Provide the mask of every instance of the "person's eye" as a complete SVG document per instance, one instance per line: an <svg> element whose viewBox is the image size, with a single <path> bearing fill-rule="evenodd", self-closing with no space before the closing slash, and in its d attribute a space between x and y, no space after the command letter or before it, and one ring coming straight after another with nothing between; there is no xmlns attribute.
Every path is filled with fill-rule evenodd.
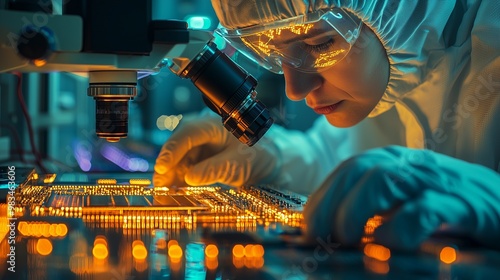
<svg viewBox="0 0 500 280"><path fill-rule="evenodd" d="M320 43L316 44L310 43L305 43L304 45L304 49L309 52L314 53L323 53L332 50L335 44L335 42L334 38L330 37L327 41Z"/></svg>

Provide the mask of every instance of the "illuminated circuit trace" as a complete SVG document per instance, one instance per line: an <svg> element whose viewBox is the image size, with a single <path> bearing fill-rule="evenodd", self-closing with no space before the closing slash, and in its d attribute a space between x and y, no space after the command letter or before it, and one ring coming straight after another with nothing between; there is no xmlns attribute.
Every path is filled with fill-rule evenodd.
<svg viewBox="0 0 500 280"><path fill-rule="evenodd" d="M156 275L171 275L171 279L182 279L193 273L219 271L229 262L231 268L256 270L264 266L264 247L259 238L244 240L236 238L221 241L212 239L216 233L256 233L263 228L268 229L279 223L290 228L300 228L302 220L302 211L306 198L295 194L278 191L268 186L247 186L237 190L217 185L200 187L154 188L149 179L132 179L122 182L112 179L99 179L91 183L55 183L56 175L40 176L33 171L16 187L14 209L2 208L2 224L8 224L8 219L16 219L17 233L17 244L24 244L27 252L17 252L18 265L32 266L50 258L57 258L61 263L46 263L44 267L29 272L31 279L49 278L50 265L65 267L78 277L90 274L100 275L109 271L121 271L142 279L144 272L155 279ZM7 242L1 242L0 252L4 257L10 251ZM109 237L118 233L121 237L116 240ZM9 232L1 232L3 241Z"/></svg>
<svg viewBox="0 0 500 280"><path fill-rule="evenodd" d="M278 28L265 31L241 38L242 42L251 50L259 54L264 54L265 56L278 55L289 60L293 55L286 54L290 48L291 50L290 44L279 43L282 33L287 34L283 37L289 38L291 34L299 35L308 33L316 24L296 24L296 25ZM331 66L337 63L341 55L345 55L350 46L346 44L335 43L332 41L327 48L310 54L308 60L312 60L312 62L301 62L308 64L314 68L323 68ZM299 49L302 52L308 52L303 47ZM280 48L275 44L282 45Z"/></svg>
<svg viewBox="0 0 500 280"><path fill-rule="evenodd" d="M104 224L127 228L167 228L173 224L180 223L189 228L198 222L225 222L250 224L254 223L279 222L292 226L299 226L302 218L302 208L306 201L305 197L279 191L267 186L245 186L237 191L224 186L183 187L177 188L173 191L165 187L153 188L149 179L131 179L126 183L118 184L116 179L100 179L94 184L38 184L38 177L34 172L25 183L18 185L16 192L15 215L36 217L45 216L80 218L95 225Z"/></svg>

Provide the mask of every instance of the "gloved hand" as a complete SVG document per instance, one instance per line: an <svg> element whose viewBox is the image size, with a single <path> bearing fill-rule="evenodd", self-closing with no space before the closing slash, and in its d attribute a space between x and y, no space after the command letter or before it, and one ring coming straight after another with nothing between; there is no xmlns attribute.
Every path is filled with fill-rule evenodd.
<svg viewBox="0 0 500 280"><path fill-rule="evenodd" d="M258 143L251 147L241 143L228 131L223 127L220 117L212 113L203 113L193 116L188 116L182 119L180 124L162 148L156 161L153 182L155 186L189 185L196 186L220 183L237 187L246 184L271 181L280 168L277 148L272 143L265 135Z"/></svg>
<svg viewBox="0 0 500 280"><path fill-rule="evenodd" d="M347 245L359 244L367 219L377 214L389 214L387 221L375 230L375 241L392 248L403 249L415 249L432 234L438 231L444 231L466 235L487 246L500 248L500 174L481 165L473 164L427 150L417 150L396 146L369 150L342 163L310 198L305 208L304 213L309 238L314 240L319 237L332 239Z"/></svg>

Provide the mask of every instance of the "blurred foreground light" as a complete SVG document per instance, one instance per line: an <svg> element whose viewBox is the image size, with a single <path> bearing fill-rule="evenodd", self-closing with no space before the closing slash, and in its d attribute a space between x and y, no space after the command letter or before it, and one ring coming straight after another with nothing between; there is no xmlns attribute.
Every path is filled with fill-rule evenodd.
<svg viewBox="0 0 500 280"><path fill-rule="evenodd" d="M18 226L18 230L23 236L27 236L42 237L40 236L49 237L65 237L68 232L68 227L64 224L51 224L43 222L42 223L38 222L31 222L21 221Z"/></svg>
<svg viewBox="0 0 500 280"><path fill-rule="evenodd" d="M207 269L212 270L216 270L218 266L218 259L216 258L207 258L206 261L205 266L206 264Z"/></svg>
<svg viewBox="0 0 500 280"><path fill-rule="evenodd" d="M440 255L440 259L443 263L450 264L456 261L457 254L455 249L451 247L445 247L441 250Z"/></svg>
<svg viewBox="0 0 500 280"><path fill-rule="evenodd" d="M211 19L205 16L190 16L186 18L186 21L188 25L188 28L193 29L209 29L211 25Z"/></svg>
<svg viewBox="0 0 500 280"><path fill-rule="evenodd" d="M34 59L32 62L36 67L40 67L44 66L47 62L47 60L43 59Z"/></svg>
<svg viewBox="0 0 500 280"><path fill-rule="evenodd" d="M219 251L216 245L212 244L210 244L206 246L205 250L205 254L207 257L208 258L216 258L218 256L219 252Z"/></svg>
<svg viewBox="0 0 500 280"><path fill-rule="evenodd" d="M102 235L98 235L98 237L97 235L94 241L94 246L98 244L102 244L106 246L106 248L108 244L107 243L106 237Z"/></svg>
<svg viewBox="0 0 500 280"><path fill-rule="evenodd" d="M384 261L380 261L370 257L364 256L363 261L365 268L372 272L372 273L384 275L390 272L389 262Z"/></svg>
<svg viewBox="0 0 500 280"><path fill-rule="evenodd" d="M242 258L245 254L245 250L242 244L237 244L233 247L232 252L234 257L237 258Z"/></svg>
<svg viewBox="0 0 500 280"><path fill-rule="evenodd" d="M262 245L258 244L256 245L254 245L252 249L253 255L255 257L259 258L264 256L265 250L264 252L264 247Z"/></svg>
<svg viewBox="0 0 500 280"><path fill-rule="evenodd" d="M158 118L156 122L157 126L160 130L168 130L173 131L178 125L183 116L181 114L177 115L162 115Z"/></svg>
<svg viewBox="0 0 500 280"><path fill-rule="evenodd" d="M133 246L132 250L132 254L135 260L145 260L148 254L143 242L139 240L135 240L132 245Z"/></svg>
<svg viewBox="0 0 500 280"><path fill-rule="evenodd" d="M64 224L57 224L56 227L56 234L59 236L65 236L67 234L68 230L67 226Z"/></svg>
<svg viewBox="0 0 500 280"><path fill-rule="evenodd" d="M53 248L51 241L47 239L43 238L37 241L36 247L37 251L40 255L44 255L44 256L48 255L52 252Z"/></svg>
<svg viewBox="0 0 500 280"><path fill-rule="evenodd" d="M244 256L249 257L253 257L253 253L252 248L253 250L253 245L251 244L249 244L244 247L243 252Z"/></svg>
<svg viewBox="0 0 500 280"><path fill-rule="evenodd" d="M171 259L179 259L181 258L183 254L182 249L179 245L175 244L173 244L169 246L168 250L168 254Z"/></svg>
<svg viewBox="0 0 500 280"><path fill-rule="evenodd" d="M107 258L108 256L108 251L107 246L101 243L99 243L95 245L92 251L94 257L102 260Z"/></svg>
<svg viewBox="0 0 500 280"><path fill-rule="evenodd" d="M169 248L174 245L178 245L178 241L174 239L172 239L168 241L167 246Z"/></svg>
<svg viewBox="0 0 500 280"><path fill-rule="evenodd" d="M386 261L390 259L391 255L391 253L389 249L381 245L370 243L365 245L364 250L364 254L369 257L373 258L380 261Z"/></svg>

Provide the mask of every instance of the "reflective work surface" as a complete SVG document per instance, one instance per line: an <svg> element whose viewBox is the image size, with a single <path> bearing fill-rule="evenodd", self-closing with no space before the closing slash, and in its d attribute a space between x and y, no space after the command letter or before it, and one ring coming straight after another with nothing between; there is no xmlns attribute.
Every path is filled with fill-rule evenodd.
<svg viewBox="0 0 500 280"><path fill-rule="evenodd" d="M1 205L0 276L4 279L258 279L369 279L374 278L411 279L495 279L500 273L500 252L474 247L464 241L435 239L424 244L418 253L393 252L382 246L368 242L359 248L347 248L330 240L317 240L317 244L303 244L301 234L300 213L303 202L302 197L261 187L248 188L237 192L217 187L168 190L164 189L152 190L147 179L137 181L114 179L97 183L97 178L74 179L71 183L62 179L33 178L28 184L18 183L15 203ZM378 222L375 218L367 223L365 232L369 233Z"/></svg>

